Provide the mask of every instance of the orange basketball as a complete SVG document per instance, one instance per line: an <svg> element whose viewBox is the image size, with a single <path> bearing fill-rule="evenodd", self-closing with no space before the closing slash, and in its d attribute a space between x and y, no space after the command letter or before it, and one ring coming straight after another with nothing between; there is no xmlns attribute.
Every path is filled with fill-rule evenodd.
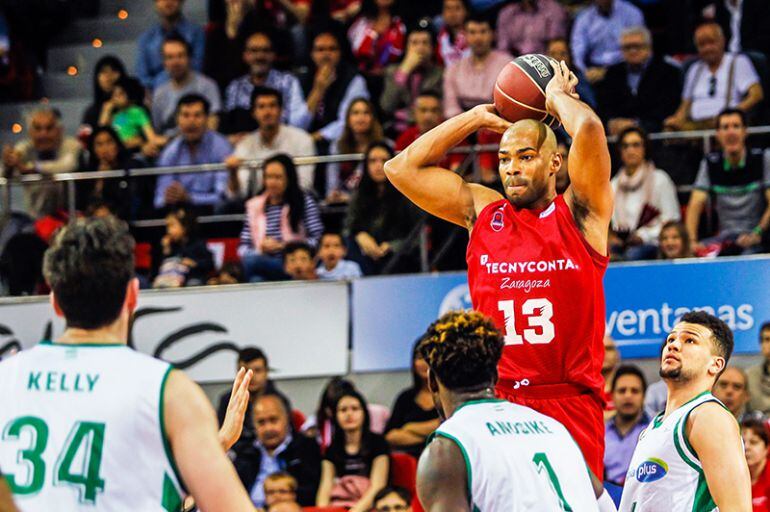
<svg viewBox="0 0 770 512"><path fill-rule="evenodd" d="M495 107L500 115L509 121L514 122L524 119L533 119L541 121L550 126L557 126L558 122L555 118L547 113L545 107L545 88L553 76L553 70L550 58L539 54L529 54L518 57L506 65L499 74L496 81L493 95Z"/></svg>

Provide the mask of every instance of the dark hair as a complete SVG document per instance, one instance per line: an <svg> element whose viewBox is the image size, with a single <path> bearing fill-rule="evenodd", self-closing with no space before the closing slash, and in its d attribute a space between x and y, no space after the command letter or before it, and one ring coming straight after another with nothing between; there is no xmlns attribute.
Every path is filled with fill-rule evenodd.
<svg viewBox="0 0 770 512"><path fill-rule="evenodd" d="M333 414L332 421L334 430L331 445L344 452L345 442L345 433L338 422L337 415L337 410L341 400L347 397L351 397L357 400L363 409L364 419L361 429L361 447L360 454L362 458L366 459L371 445L370 441L373 434L370 427L370 417L367 402L363 395L357 389L352 388L342 390L333 406Z"/></svg>
<svg viewBox="0 0 770 512"><path fill-rule="evenodd" d="M303 241L292 241L287 243L286 242L284 249L282 253L283 259L285 262L287 257L295 253L295 252L302 251L306 252L311 259L314 257L314 253L313 249L310 245Z"/></svg>
<svg viewBox="0 0 770 512"><path fill-rule="evenodd" d="M379 10L376 4L376 0L364 0L361 2L360 15L369 19L373 19L377 17ZM396 7L395 2L390 8L390 12L392 16L396 16Z"/></svg>
<svg viewBox="0 0 770 512"><path fill-rule="evenodd" d="M198 228L197 216L194 210L188 206L184 205L179 205L171 208L167 211L166 216L172 216L180 223L185 233L185 239L189 241L197 238Z"/></svg>
<svg viewBox="0 0 770 512"><path fill-rule="evenodd" d="M178 100L176 108L177 114L181 110L182 106L189 105L197 104L198 103L202 104L205 113L208 117L211 107L209 100L204 96L200 94L196 93L189 93L184 95Z"/></svg>
<svg viewBox="0 0 770 512"><path fill-rule="evenodd" d="M504 343L503 336L490 319L477 311L455 311L444 314L428 328L419 347L420 352L433 372L443 385L452 390L475 390L494 385L497 379L497 364L501 356Z"/></svg>
<svg viewBox="0 0 770 512"><path fill-rule="evenodd" d="M750 414L745 415L740 424L741 430L750 430L762 439L766 446L770 445L770 433L768 430L768 419L760 415L755 415L750 413Z"/></svg>
<svg viewBox="0 0 770 512"><path fill-rule="evenodd" d="M760 339L760 343L761 341L761 336L762 332L767 331L765 330L770 330L770 321L768 321L761 324L759 329Z"/></svg>
<svg viewBox="0 0 770 512"><path fill-rule="evenodd" d="M717 114L716 123L716 128L718 129L722 118L726 116L734 115L738 115L740 117L743 127L748 127L748 121L746 113L744 111L737 108L725 108Z"/></svg>
<svg viewBox="0 0 770 512"><path fill-rule="evenodd" d="M495 20L491 17L487 13L474 10L471 10L468 14L465 20L465 25L472 22L482 24L487 24L493 32L496 28Z"/></svg>
<svg viewBox="0 0 770 512"><path fill-rule="evenodd" d="M336 231L324 231L319 239L319 249L320 247L322 242L324 238L324 237L331 236L338 237L340 240L343 247L347 248L347 244L344 236L340 232Z"/></svg>
<svg viewBox="0 0 770 512"><path fill-rule="evenodd" d="M119 79L126 76L125 66L119 58L113 55L108 55L99 59L94 67L93 78L94 100L94 104L100 104L109 99L109 96L103 91L101 89L98 82L98 74L105 68L110 67L119 73Z"/></svg>
<svg viewBox="0 0 770 512"><path fill-rule="evenodd" d="M263 360L267 368L268 366L268 360L267 356L262 349L254 346L251 346L240 349L238 353L238 362L249 363L256 360Z"/></svg>
<svg viewBox="0 0 770 512"><path fill-rule="evenodd" d="M665 258L665 256L660 248L660 240L665 230L672 228L676 229L682 241L682 257L691 257L692 255L691 244L690 237L685 225L679 221L671 220L664 223L661 228L659 236L659 241L658 245L659 257L661 259Z"/></svg>
<svg viewBox="0 0 770 512"><path fill-rule="evenodd" d="M387 486L380 490L375 496L372 503L376 507L377 502L394 493L398 495L407 505L411 504L412 498L411 493L406 489L402 487L396 486Z"/></svg>
<svg viewBox="0 0 770 512"><path fill-rule="evenodd" d="M177 43L182 45L185 49L188 56L192 56L192 47L190 43L183 37L178 33L174 31L165 37L161 46L161 50L166 44L173 43Z"/></svg>
<svg viewBox="0 0 770 512"><path fill-rule="evenodd" d="M287 154L281 153L273 156L265 160L263 164L263 172L270 163L278 163L283 167L286 178L287 184L283 199L284 203L289 206L289 218L291 227L294 232L298 232L303 221L305 210L305 195L299 185L296 167L293 162L292 158ZM261 195L264 191L264 185L262 191L257 195Z"/></svg>
<svg viewBox="0 0 770 512"><path fill-rule="evenodd" d="M240 283L244 282L243 271L242 265L238 261L225 262L220 269L220 274L225 273L230 274L236 281Z"/></svg>
<svg viewBox="0 0 770 512"><path fill-rule="evenodd" d="M127 76L122 76L116 83L116 87L121 87L126 94L130 102L138 106L143 106L145 93L145 90L140 81L135 78Z"/></svg>
<svg viewBox="0 0 770 512"><path fill-rule="evenodd" d="M341 377L334 377L327 382L322 392L316 412L316 422L319 430L322 428L323 424L332 419L327 415L327 409L333 410L332 417L335 416L334 411L337 402L342 394L350 390L356 389L351 382Z"/></svg>
<svg viewBox="0 0 770 512"><path fill-rule="evenodd" d="M437 34L433 28L431 20L428 18L421 18L408 30L405 41L407 41L410 36L415 33L426 33L429 35L432 45L434 49L436 48L438 43L437 38Z"/></svg>
<svg viewBox="0 0 770 512"><path fill-rule="evenodd" d="M45 252L43 268L44 276L65 316L67 327L87 329L95 329L109 325L118 318L124 303L128 284L134 276L134 242L125 223L110 217L79 220L62 228L54 237L51 247Z"/></svg>
<svg viewBox="0 0 770 512"><path fill-rule="evenodd" d="M379 148L386 150L391 159L394 155L393 150L389 144L381 139L369 144L365 152L363 164L363 170L359 186L351 199L351 206L353 210L359 212L359 217L368 221L376 217L376 212L385 207L385 212L383 225L388 226L396 225L403 222L403 208L403 197L388 179L379 184L371 178L368 168L368 157L373 150ZM382 189L382 195L379 194Z"/></svg>
<svg viewBox="0 0 770 512"><path fill-rule="evenodd" d="M630 134L635 133L641 138L644 150L644 160L650 160L650 144L648 136L645 130L638 126L629 126L620 132L617 137L617 147L619 156L622 149L623 139Z"/></svg>
<svg viewBox="0 0 770 512"><path fill-rule="evenodd" d="M725 369L732 353L734 346L734 340L732 330L724 321L717 317L704 311L690 311L682 316L679 321L694 324L701 325L709 329L712 334L714 348L715 348L718 355L722 356L725 360Z"/></svg>
<svg viewBox="0 0 770 512"><path fill-rule="evenodd" d="M380 122L377 117L375 105L368 98L358 97L351 101L346 111L344 121L344 126L342 134L338 140L337 145L338 152L341 154L350 153L357 153L355 137L348 121L354 106L359 103L365 103L370 110L372 117L372 124L368 136L370 142L378 141L383 138L383 130Z"/></svg>
<svg viewBox="0 0 770 512"><path fill-rule="evenodd" d="M645 394L647 390L647 382L645 377L643 373L637 366L633 365L620 365L616 370L611 383L611 389L614 393L617 383L620 377L627 375L633 375L639 378L642 385L642 390Z"/></svg>
<svg viewBox="0 0 770 512"><path fill-rule="evenodd" d="M87 147L88 154L87 169L91 171L97 170L99 163L96 157L94 149L95 141L97 136L103 133L108 134L116 144L118 149L117 159L120 164L127 161L130 157L130 153L120 139L117 133L113 127L109 125L101 125L103 126L96 127L88 138Z"/></svg>
<svg viewBox="0 0 770 512"><path fill-rule="evenodd" d="M420 92L417 94L416 98L424 97L428 97L433 98L440 102L442 102L442 94L436 90L428 89L429 90L424 90Z"/></svg>
<svg viewBox="0 0 770 512"><path fill-rule="evenodd" d="M250 98L250 109L252 113L256 105L257 99L262 96L272 96L276 98L279 107L283 108L283 98L281 92L276 89L268 87L259 86L253 88Z"/></svg>

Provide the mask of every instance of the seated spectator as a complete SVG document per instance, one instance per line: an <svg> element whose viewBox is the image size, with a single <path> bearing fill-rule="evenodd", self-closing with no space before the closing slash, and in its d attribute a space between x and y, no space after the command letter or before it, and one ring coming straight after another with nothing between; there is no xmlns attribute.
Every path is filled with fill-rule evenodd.
<svg viewBox="0 0 770 512"><path fill-rule="evenodd" d="M768 430L767 417L752 415L742 421L740 425L745 454L751 478L752 488L752 504L754 512L766 511L770 505L770 471L767 471L768 449L770 445L770 434Z"/></svg>
<svg viewBox="0 0 770 512"><path fill-rule="evenodd" d="M27 130L29 138L21 141L14 146L4 146L2 155L3 177L17 177L23 175L35 175L50 176L60 173L73 172L77 170L81 148L80 143L75 139L65 135L59 111L49 107L38 107L27 117ZM65 198L63 184L41 182L12 188L13 205L23 204L24 212L35 219L52 214L65 206ZM20 190L23 195L23 202L17 197Z"/></svg>
<svg viewBox="0 0 770 512"><path fill-rule="evenodd" d="M255 87L268 87L281 92L283 108L281 122L289 125L306 128L308 122L306 114L307 108L299 82L293 74L273 69L275 55L270 37L265 32L256 32L246 39L243 55L248 71L245 75L232 81L227 87L225 94L225 109L228 113L227 125L222 128L228 133L244 135L256 128L251 117L252 95Z"/></svg>
<svg viewBox="0 0 770 512"><path fill-rule="evenodd" d="M410 31L408 35L405 55L399 64L392 64L386 69L384 87L380 102L381 109L394 119L392 129L397 133L402 132L408 125L412 107L416 98L421 92L441 89L443 80L443 69L435 63L435 36L428 22L424 20L421 24Z"/></svg>
<svg viewBox="0 0 770 512"><path fill-rule="evenodd" d="M717 247L717 252L725 251L728 245L732 245L731 253L754 254L762 251L762 236L770 227L770 167L764 150L746 147L747 129L745 112L737 109L728 109L718 114L716 137L722 149L709 154L704 158L693 186L686 214L686 225L696 254L702 253L712 244ZM715 208L719 221L718 235L699 241L700 218L710 194L716 195Z"/></svg>
<svg viewBox="0 0 770 512"><path fill-rule="evenodd" d="M323 225L317 203L309 193L303 192L299 186L296 168L289 155L279 154L267 159L264 163L264 188L257 195L246 202L246 215L241 233L239 251L247 280L253 282L265 280L280 280L284 278L282 252L289 241L304 241L314 248L323 232Z"/></svg>
<svg viewBox="0 0 770 512"><path fill-rule="evenodd" d="M192 210L182 206L177 206L166 214L166 233L162 238L159 245L154 248L154 255L153 262L156 268L155 277L153 281L153 288L176 288L186 286L198 286L204 284L209 274L214 268L213 256L203 239L198 238L197 218Z"/></svg>
<svg viewBox="0 0 770 512"><path fill-rule="evenodd" d="M512 58L510 54L493 49L495 34L494 29L489 20L482 16L472 14L466 19L465 26L466 37L471 54L446 68L443 87L444 105L444 117L451 118L480 104L491 103L494 86L497 76L502 69Z"/></svg>
<svg viewBox="0 0 770 512"><path fill-rule="evenodd" d="M399 256L400 261L390 261L403 250L407 237L417 222L418 214L412 205L397 191L386 177L384 171L384 163L393 157L394 153L386 142L376 141L369 145L365 153L364 170L360 186L351 198L345 229L349 241L350 259L359 263L365 275L378 274L387 269L393 272L414 269L413 250Z"/></svg>
<svg viewBox="0 0 770 512"><path fill-rule="evenodd" d="M612 383L617 369L620 365L621 359L621 355L614 340L609 334L605 334L603 339L604 351L604 357L602 365L601 373L604 380L604 393L605 403L604 416L605 420L611 418L615 413L615 406L612 399Z"/></svg>
<svg viewBox="0 0 770 512"><path fill-rule="evenodd" d="M743 369L733 366L728 366L718 378L714 386L713 391L714 396L722 402L734 416L739 424L746 413L750 395L750 391L748 387L748 377Z"/></svg>
<svg viewBox="0 0 770 512"><path fill-rule="evenodd" d="M643 373L636 366L625 365L618 368L612 380L612 395L616 411L615 416L606 422L605 435L605 454L604 458L605 474L605 480L622 486L625 480L633 454L641 432L647 427L651 420L644 411L644 397L647 386Z"/></svg>
<svg viewBox="0 0 770 512"><path fill-rule="evenodd" d="M249 197L262 187L261 173L254 173L254 183L250 182L252 174L248 167L243 165L243 160L265 159L280 153L295 157L316 155L315 144L309 134L302 129L282 123L283 100L280 92L275 89L256 87L252 93L252 114L259 126L257 130L241 139L236 146L233 155L227 158L225 162L231 174L230 181L235 189L237 197ZM297 168L300 187L306 190L313 190L314 165L304 165Z"/></svg>
<svg viewBox="0 0 770 512"><path fill-rule="evenodd" d="M670 221L663 224L661 228L658 240L659 252L658 259L670 259L689 258L693 257L690 242L689 235L685 226L682 222Z"/></svg>
<svg viewBox="0 0 770 512"><path fill-rule="evenodd" d="M291 426L289 412L282 400L277 395L261 395L253 402L252 419L256 429L257 439L251 444L243 447L237 452L233 463L238 474L256 507L264 507L266 499L264 482L268 475L282 470L294 477L298 485L296 491L297 500L302 506L312 505L318 488L321 474L321 454L318 446L314 440L304 436L294 434Z"/></svg>
<svg viewBox="0 0 770 512"><path fill-rule="evenodd" d="M208 128L209 104L207 99L197 94L187 94L179 100L177 110L177 122L179 135L173 139L163 151L157 161L159 167L168 167L221 163L232 152L232 148L225 137ZM227 196L233 192L228 189L227 173L223 170L199 173L167 174L159 176L156 185L154 204L156 208L160 209L182 203L189 203L201 212L212 212L223 204Z"/></svg>
<svg viewBox="0 0 770 512"><path fill-rule="evenodd" d="M400 487L384 487L374 498L374 502L373 512L412 512L411 501L412 503L412 497L408 490Z"/></svg>
<svg viewBox="0 0 770 512"><path fill-rule="evenodd" d="M330 144L341 137L345 123L345 115L352 101L356 98L369 98L369 93L364 79L351 64L342 59L342 42L334 31L322 31L313 38L311 52L311 63L307 70L300 73L300 82L307 101L307 128L317 142L322 143L319 148L327 152Z"/></svg>
<svg viewBox="0 0 770 512"><path fill-rule="evenodd" d="M666 172L656 168L647 155L649 144L646 133L641 128L632 126L622 131L618 137L618 145L622 166L611 182L615 198L610 245L612 257L629 260L654 259L657 254L657 242L663 222L680 220L680 210L675 186Z"/></svg>
<svg viewBox="0 0 770 512"><path fill-rule="evenodd" d="M203 66L203 73L214 80L221 90L225 90L228 84L246 71L242 57L244 41L248 35L256 29L253 16L255 4L253 0L233 0L222 3L225 10L224 17L221 21L211 19L209 24L206 28L206 36Z"/></svg>
<svg viewBox="0 0 770 512"><path fill-rule="evenodd" d="M331 154L347 154L364 153L370 144L383 139L383 129L376 116L373 104L368 99L358 98L351 102L345 117L345 125L341 136L332 147ZM349 202L351 192L357 188L363 174L362 164L357 162L344 162L330 164L327 169L327 181L326 186L328 203Z"/></svg>
<svg viewBox="0 0 770 512"><path fill-rule="evenodd" d="M357 278L363 276L360 267L357 263L350 260L346 260L347 250L343 236L339 233L327 232L322 235L319 245L318 257L320 264L316 271L319 278L323 280L340 280Z"/></svg>
<svg viewBox="0 0 770 512"><path fill-rule="evenodd" d="M237 261L223 264L217 275L211 278L207 281L207 285L227 285L243 283L244 279L242 266Z"/></svg>
<svg viewBox="0 0 770 512"><path fill-rule="evenodd" d="M268 512L273 507L280 503L292 503L296 504L298 483L296 479L290 474L283 471L279 471L268 475L264 481L265 507Z"/></svg>
<svg viewBox="0 0 770 512"><path fill-rule="evenodd" d="M236 366L236 372L242 368L252 371L252 377L248 385L249 397L249 403L244 417L243 430L240 438L233 448L236 452L243 446L251 445L256 438L256 432L253 420L253 406L258 398L265 395L273 395L279 397L287 410L291 412L291 405L289 400L276 386L273 380L269 378L270 367L267 356L259 347L244 347L239 351ZM224 392L219 399L217 409L217 415L220 426L224 422L230 398L230 392Z"/></svg>
<svg viewBox="0 0 770 512"><path fill-rule="evenodd" d="M748 407L753 411L760 411L766 415L770 410L770 322L765 322L760 326L759 333L759 341L761 353L763 357L763 361L746 369L746 373L748 378L748 386L751 391Z"/></svg>
<svg viewBox="0 0 770 512"><path fill-rule="evenodd" d="M571 71L575 74L578 79L578 83L576 90L581 100L593 108L596 108L597 104L596 94L591 84L580 69L574 67L569 43L566 38L555 38L548 42L547 46L546 55L558 61L565 61Z"/></svg>
<svg viewBox="0 0 770 512"><path fill-rule="evenodd" d="M770 4L762 0L714 0L710 2L707 0L703 3L708 4L703 13L704 17L713 19L720 25L725 35L728 51L735 53L746 51L752 51L770 55L770 33L765 29L770 23Z"/></svg>
<svg viewBox="0 0 770 512"><path fill-rule="evenodd" d="M158 150L168 142L167 138L156 133L154 129L146 108L143 104L144 91L140 83L135 78L123 77L114 85L111 98L103 103L99 118L99 126L109 125L113 127L125 147L135 152L141 150L143 154L152 157L157 156Z"/></svg>
<svg viewBox="0 0 770 512"><path fill-rule="evenodd" d="M370 420L366 402L363 396L355 390L347 390L340 397L334 407L334 428L333 441L323 456L321 480L316 499L316 507L333 506L347 507L352 512L367 512L372 507L374 496L387 484L390 464L388 445L384 438L370 430Z"/></svg>
<svg viewBox="0 0 770 512"><path fill-rule="evenodd" d="M675 113L664 121L665 128L669 130L690 130L714 128L719 113L725 109L739 109L748 115L760 102L764 96L759 77L750 59L743 54L725 53L725 40L721 28L716 23L705 23L697 28L694 36L699 58L687 69L681 102Z"/></svg>
<svg viewBox="0 0 770 512"><path fill-rule="evenodd" d="M622 62L622 55L620 45L620 37L623 30L630 27L644 26L644 18L642 13L636 6L625 0L594 0L592 5L583 10L578 14L572 27L571 42L575 67L583 72L590 83L595 83L604 78L607 67Z"/></svg>
<svg viewBox="0 0 770 512"><path fill-rule="evenodd" d="M566 139L557 132L557 150L562 158L561 166L556 175L556 190L557 194L564 194L569 186L570 182L568 170L569 144Z"/></svg>
<svg viewBox="0 0 770 512"><path fill-rule="evenodd" d="M439 64L448 67L456 63L470 54L465 33L464 27L466 19L471 10L468 0L444 0L441 19L442 23L437 39L438 48Z"/></svg>
<svg viewBox="0 0 770 512"><path fill-rule="evenodd" d="M393 451L404 452L418 459L424 448L430 435L439 427L440 421L428 384L428 365L418 351L418 346L423 338L419 338L413 345L411 370L412 374L412 386L401 392L396 399L392 409L392 413L385 430L385 437Z"/></svg>
<svg viewBox="0 0 770 512"><path fill-rule="evenodd" d="M340 377L333 377L326 384L320 396L320 401L315 413L307 418L306 422L302 426L300 430L306 436L316 439L320 446L322 453L325 453L332 441L334 430L333 422L334 412L334 406L342 394L347 391L355 389L354 385L349 381Z"/></svg>
<svg viewBox="0 0 770 512"><path fill-rule="evenodd" d="M120 79L127 76L124 65L120 59L112 55L108 55L98 60L94 69L93 76L93 102L88 106L83 115L81 123L88 130L95 130L99 125L99 119L103 103L109 100L112 95L113 89Z"/></svg>
<svg viewBox="0 0 770 512"><path fill-rule="evenodd" d="M439 125L443 120L441 97L439 93L428 90L420 93L414 100L411 114L414 124L403 130L397 139L395 145L395 151L402 151L418 138L425 133ZM448 154L439 166L454 170L461 164L466 155L462 154Z"/></svg>
<svg viewBox="0 0 770 512"><path fill-rule="evenodd" d="M48 289L42 272L44 255L48 247L47 243L34 232L18 232L9 238L0 252L0 283L2 287L2 295L18 296L41 295L47 293Z"/></svg>
<svg viewBox="0 0 770 512"><path fill-rule="evenodd" d="M313 249L307 244L301 241L294 241L286 244L283 253L283 269L288 278L294 280L318 280L318 276L315 270Z"/></svg>
<svg viewBox="0 0 770 512"><path fill-rule="evenodd" d="M210 106L210 114L208 118L209 129L216 130L218 123L218 115L221 110L221 98L216 82L191 68L190 63L190 45L181 37L172 35L166 38L162 46L163 62L169 80L154 89L151 109L153 125L158 132L164 135L171 136L175 135L176 125L176 109L180 98L189 94L197 94L206 98Z"/></svg>
<svg viewBox="0 0 770 512"><path fill-rule="evenodd" d="M677 109L682 90L681 70L652 53L652 36L646 27L629 27L622 32L620 43L623 58L623 62L609 66L605 78L596 85L599 99L599 111L611 135L617 135L627 127L638 125L650 133L662 130L663 121Z"/></svg>
<svg viewBox="0 0 770 512"><path fill-rule="evenodd" d="M154 0L156 10L160 19L158 24L154 25L142 34L138 41L138 49L135 69L138 77L144 87L151 89L165 82L168 78L164 71L161 49L162 44L166 37L172 34L177 34L186 40L192 48L191 54L192 68L198 71L202 69L205 45L205 35L203 29L197 24L187 20L182 13L182 7L184 0Z"/></svg>
<svg viewBox="0 0 770 512"><path fill-rule="evenodd" d="M523 0L519 3L514 3L503 8L499 13L497 23L497 49L516 56L534 53L543 54L546 49L547 42L555 38L563 38L567 36L567 10L555 0Z"/></svg>

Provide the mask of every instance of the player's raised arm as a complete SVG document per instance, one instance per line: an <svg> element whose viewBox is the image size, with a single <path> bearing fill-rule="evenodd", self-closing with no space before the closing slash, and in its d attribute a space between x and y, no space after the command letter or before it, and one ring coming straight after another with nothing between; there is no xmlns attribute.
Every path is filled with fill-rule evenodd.
<svg viewBox="0 0 770 512"><path fill-rule="evenodd" d="M489 203L502 198L500 194L488 188L473 184L468 184L458 175L453 172L436 165L448 151L473 133L484 128L501 133L507 129L510 123L496 115L492 105L481 105L448 120L424 134L398 155L385 164L385 173L393 185L420 208L434 215L464 227L471 228L478 212Z"/></svg>
<svg viewBox="0 0 770 512"><path fill-rule="evenodd" d="M468 475L466 473L466 462L457 444L451 440L438 436L429 443L420 459L418 467L417 488L418 497L423 507L426 512L470 512L470 501Z"/></svg>

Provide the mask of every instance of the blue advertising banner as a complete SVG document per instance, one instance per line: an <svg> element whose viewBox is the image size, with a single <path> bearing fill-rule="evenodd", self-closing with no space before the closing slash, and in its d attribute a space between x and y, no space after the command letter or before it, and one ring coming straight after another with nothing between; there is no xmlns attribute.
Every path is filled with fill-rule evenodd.
<svg viewBox="0 0 770 512"><path fill-rule="evenodd" d="M770 258L763 256L747 258L725 258L717 260L683 260L675 263L661 262L611 265L605 277L607 331L616 341L624 358L657 357L660 345L677 318L691 309L701 309L717 315L729 324L735 333L736 353L758 353L758 331L761 324L770 319ZM413 343L429 324L444 312L454 309L469 308L471 304L465 272L443 274L373 278L357 280L352 283L353 372L401 370L409 367Z"/></svg>

